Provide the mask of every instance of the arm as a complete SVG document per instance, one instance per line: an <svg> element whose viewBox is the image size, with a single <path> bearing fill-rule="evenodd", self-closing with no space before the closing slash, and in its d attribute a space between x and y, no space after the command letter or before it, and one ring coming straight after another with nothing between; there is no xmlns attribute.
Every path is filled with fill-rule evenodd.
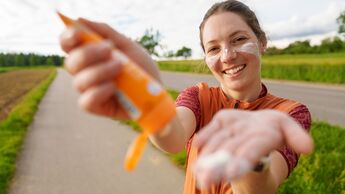
<svg viewBox="0 0 345 194"><path fill-rule="evenodd" d="M181 106L176 108L177 115L168 126L164 129L158 134L153 136L150 136L150 140L158 147L164 151L171 153L177 153L182 150L193 133L196 127L196 120L193 111L183 106Z"/></svg>
<svg viewBox="0 0 345 194"><path fill-rule="evenodd" d="M200 110L199 93L199 89L196 85L183 90L179 95L176 100L176 104L177 108L176 108L178 119L175 120L173 124L176 126L163 130L161 134L167 134L166 136L157 136L151 138L152 142L162 149L169 152L175 153L183 149L186 145L191 136L193 135L198 125L200 118ZM171 132L170 137L168 137L168 132Z"/></svg>
<svg viewBox="0 0 345 194"><path fill-rule="evenodd" d="M237 193L275 193L278 189L279 185L285 180L288 175L297 164L298 157L296 153L289 147L285 146L282 148L278 150L280 151L275 151L271 154L272 158L269 168L265 172L259 173L252 172L244 176L244 177L237 181L232 182L232 186L236 194ZM311 124L311 116L309 111L306 106L301 105L290 111L289 115L293 118L302 126L305 131L309 131Z"/></svg>
<svg viewBox="0 0 345 194"><path fill-rule="evenodd" d="M200 159L196 162L195 172L197 179L203 187L207 187L216 180L212 177L221 177L221 179L230 181L235 193L275 193L280 185L288 175L288 166L284 158L277 150L287 145L297 153L311 153L313 146L312 139L300 125L288 115L274 110L251 111L225 110L217 113L212 121L197 135L196 142L196 146L201 149L200 158L208 157L218 151L223 150L232 157L227 159L222 171L218 171L216 175L213 167L209 168L205 168ZM272 153L272 160L269 168L265 171L260 173L252 172L251 170L259 160L262 157L269 153ZM215 144L219 138L229 137L222 143Z"/></svg>

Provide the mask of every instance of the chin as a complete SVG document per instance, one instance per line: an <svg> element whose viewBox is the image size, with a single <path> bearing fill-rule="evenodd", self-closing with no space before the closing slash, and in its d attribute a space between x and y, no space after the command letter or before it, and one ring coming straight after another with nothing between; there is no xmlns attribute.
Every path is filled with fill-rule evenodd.
<svg viewBox="0 0 345 194"><path fill-rule="evenodd" d="M225 87L227 88L225 89L233 90L237 90L235 91L242 90L246 87L247 83L246 85L243 81L239 80L235 80L237 81L232 81L230 82L228 81L222 84L224 88Z"/></svg>

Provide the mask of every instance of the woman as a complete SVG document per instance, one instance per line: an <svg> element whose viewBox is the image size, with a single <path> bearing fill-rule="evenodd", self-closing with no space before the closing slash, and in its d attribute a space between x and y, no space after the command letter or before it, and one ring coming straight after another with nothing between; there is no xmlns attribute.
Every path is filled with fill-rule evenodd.
<svg viewBox="0 0 345 194"><path fill-rule="evenodd" d="M280 185L288 176L296 164L299 153L310 153L313 148L313 141L307 132L310 127L310 115L308 109L300 103L271 95L261 81L260 71L261 65L261 56L265 50L267 41L265 34L261 29L255 14L243 3L232 0L214 4L207 12L200 26L200 35L201 45L205 53L205 61L220 85L219 87L209 87L204 82L186 89L179 96L176 103L177 118L173 119L167 129L162 129L162 135L157 135L150 137L153 143L165 151L175 153L187 146L188 156L184 193L275 193ZM81 107L87 111L101 115L116 118L127 118L126 114L113 96L116 89L111 81L121 67L119 61L110 54L113 45L124 52L157 80L161 81L158 69L154 62L143 48L104 24L92 22L84 19L78 20L104 37L107 41L82 46L77 28L70 28L61 35L61 46L69 55L65 62L67 70L75 76L74 84L81 94L79 101ZM266 167L262 168L261 158L270 158L270 162L265 162Z"/></svg>

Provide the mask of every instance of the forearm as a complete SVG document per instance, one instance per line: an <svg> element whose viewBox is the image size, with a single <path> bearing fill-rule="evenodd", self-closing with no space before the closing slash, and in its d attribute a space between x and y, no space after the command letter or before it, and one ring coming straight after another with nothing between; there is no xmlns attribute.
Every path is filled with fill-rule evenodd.
<svg viewBox="0 0 345 194"><path fill-rule="evenodd" d="M271 174L270 169L268 169L263 172L260 173L254 172L249 173L245 175L241 178L235 181L231 182L232 188L234 192L234 194L264 194L272 194L276 193L277 187L275 182Z"/></svg>
<svg viewBox="0 0 345 194"><path fill-rule="evenodd" d="M150 136L150 139L153 144L162 150L171 153L176 153L180 151L184 148L186 137L185 131L178 118L179 117L175 117L168 125L157 134L153 135Z"/></svg>
<svg viewBox="0 0 345 194"><path fill-rule="evenodd" d="M235 194L269 194L273 194L277 192L279 185L283 182L287 175L287 167L286 163L282 157L279 152L275 151L271 155L272 159L269 168L264 171L259 173L257 172L253 172L249 173L237 180L232 182L231 183L233 189Z"/></svg>

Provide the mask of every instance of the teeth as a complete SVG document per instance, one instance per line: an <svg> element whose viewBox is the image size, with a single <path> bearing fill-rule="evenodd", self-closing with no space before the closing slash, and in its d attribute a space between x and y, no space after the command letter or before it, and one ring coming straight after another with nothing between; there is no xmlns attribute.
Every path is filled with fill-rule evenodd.
<svg viewBox="0 0 345 194"><path fill-rule="evenodd" d="M243 65L230 69L226 70L225 73L227 74L231 74L231 75L235 74L244 68L245 65Z"/></svg>

